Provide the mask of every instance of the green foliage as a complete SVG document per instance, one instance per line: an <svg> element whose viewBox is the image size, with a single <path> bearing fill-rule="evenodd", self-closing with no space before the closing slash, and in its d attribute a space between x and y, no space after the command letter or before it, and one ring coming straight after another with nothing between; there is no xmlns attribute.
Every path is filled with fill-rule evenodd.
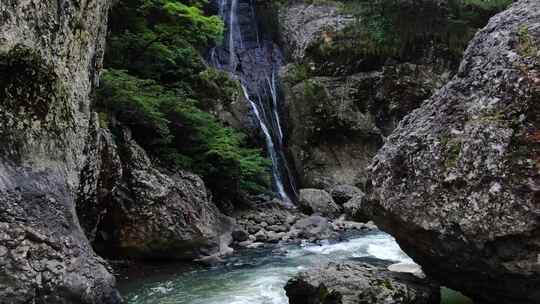
<svg viewBox="0 0 540 304"><path fill-rule="evenodd" d="M521 55L525 57L537 57L539 53L539 49L538 47L532 38L529 32L529 29L525 26L524 26L519 29L518 35L519 43L519 48L518 48Z"/></svg>
<svg viewBox="0 0 540 304"><path fill-rule="evenodd" d="M372 56L407 58L417 55L420 50L433 41L441 49L445 49L449 56L459 60L466 46L478 28L484 26L492 15L502 10L514 0L449 0L448 6L443 7L432 1L420 0L412 3L396 0L348 0L343 2L343 11L356 17L356 23L348 27L336 40L348 40L351 44L348 49L356 53Z"/></svg>
<svg viewBox="0 0 540 304"><path fill-rule="evenodd" d="M198 103L181 92L167 89L152 80L142 80L123 71L109 70L103 74L101 87L98 91L100 107L115 116L118 120L132 129L135 140L163 161L202 175L210 186L218 187L227 182L227 192L235 193L241 188L250 192L257 192L267 188L269 181L267 170L270 163L261 154L260 150L247 147L245 135L233 129L225 127L212 115L198 108Z"/></svg>
<svg viewBox="0 0 540 304"><path fill-rule="evenodd" d="M501 11L505 9L508 5L512 3L512 0L462 0L463 4L470 7L475 8L479 8L486 11L490 10L495 11Z"/></svg>
<svg viewBox="0 0 540 304"><path fill-rule="evenodd" d="M310 76L310 71L309 67L305 64L292 64L286 74L283 78L283 81L290 83L292 85L296 84L309 78Z"/></svg>
<svg viewBox="0 0 540 304"><path fill-rule="evenodd" d="M269 188L269 162L258 149L250 148L245 135L239 131L226 127L206 110L213 109L215 102L226 104L233 101L239 93L238 84L223 73L207 67L200 53L220 41L225 27L219 17L205 15L204 8L208 4L206 0L120 0L113 8L110 15L108 46L105 58L105 65L108 71L103 74L101 88L97 91L100 111L107 113L131 129L135 140L164 164L192 171L201 175L214 194L221 199L232 199L242 191L259 193Z"/></svg>
<svg viewBox="0 0 540 304"><path fill-rule="evenodd" d="M165 114L161 110L162 105L168 100L176 100L176 96L166 91L153 80L142 80L130 75L123 71L110 70L105 72L102 77L102 84L98 91L99 106L108 112L114 114L116 118L132 129L135 139L146 147L154 150L161 145L170 143L172 139L168 125L169 123Z"/></svg>
<svg viewBox="0 0 540 304"><path fill-rule="evenodd" d="M206 68L200 55L199 51L219 41L223 33L223 22L216 16L205 16L201 8L205 2L198 2L188 5L176 0L124 0L117 4L111 12L110 23L111 33L109 39L105 65L127 70L131 73L140 77L153 79L168 85L174 85L189 91L189 83L195 80L197 74Z"/></svg>
<svg viewBox="0 0 540 304"><path fill-rule="evenodd" d="M238 82L231 79L225 72L213 68L209 68L199 73L195 89L199 93L201 104L204 108L211 108L211 105L218 100L224 105L228 105L236 99L240 93L241 89Z"/></svg>

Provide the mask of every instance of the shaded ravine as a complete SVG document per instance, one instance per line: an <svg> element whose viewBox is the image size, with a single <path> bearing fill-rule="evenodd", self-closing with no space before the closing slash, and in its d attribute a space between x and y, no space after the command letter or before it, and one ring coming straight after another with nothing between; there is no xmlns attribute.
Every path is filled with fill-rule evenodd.
<svg viewBox="0 0 540 304"><path fill-rule="evenodd" d="M254 117L264 137L267 154L272 163L272 171L273 189L286 204L290 204L295 200L296 194L294 181L284 153L284 135L280 118L280 100L278 74L279 69L283 64L283 56L277 45L270 40L264 39L258 29L253 0L218 0L219 14L223 19L226 26L223 45L217 47L211 50L210 57L211 64L217 68L228 72L240 81L246 99L249 103Z"/></svg>

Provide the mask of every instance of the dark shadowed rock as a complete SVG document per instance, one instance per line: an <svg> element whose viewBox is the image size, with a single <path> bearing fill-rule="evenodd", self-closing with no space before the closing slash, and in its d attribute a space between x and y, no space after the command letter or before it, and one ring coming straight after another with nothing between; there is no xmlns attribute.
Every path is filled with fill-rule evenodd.
<svg viewBox="0 0 540 304"><path fill-rule="evenodd" d="M249 236L249 233L243 229L236 229L232 231L232 237L234 241L238 242L242 242L248 240Z"/></svg>
<svg viewBox="0 0 540 304"><path fill-rule="evenodd" d="M352 199L354 196L359 195L363 195L363 192L358 188L354 186L343 184L344 185L339 185L334 187L330 190L330 194L333 199L338 205L342 205Z"/></svg>
<svg viewBox="0 0 540 304"><path fill-rule="evenodd" d="M540 303L540 264L538 260L540 249L540 63L540 2L536 0L520 0L506 11L492 18L488 25L476 35L466 52L458 74L453 80L403 120L371 164L372 188L370 192L370 201L377 224L394 236L405 251L422 266L425 272L445 285L461 291L482 303Z"/></svg>
<svg viewBox="0 0 540 304"><path fill-rule="evenodd" d="M221 249L231 238L232 220L220 213L212 201L201 178L196 175L182 171L166 171L152 162L144 151L131 137L130 131L124 128L114 141L108 131L102 129L98 134L97 141L88 146L98 148L95 159L89 159L88 169L83 173L77 209L83 226L89 235L93 235L93 242L98 252L115 257L192 259L203 255L207 256L220 253Z"/></svg>
<svg viewBox="0 0 540 304"><path fill-rule="evenodd" d="M316 213L330 218L336 218L341 213L341 209L334 201L328 192L323 190L315 189L301 189L299 192L298 202L298 206L301 211L309 215Z"/></svg>
<svg viewBox="0 0 540 304"><path fill-rule="evenodd" d="M290 304L407 304L411 303L420 304L440 304L440 298L439 285L427 279L421 279L409 273L398 273L387 270L383 261L377 266L359 262L345 262L340 264L331 263L325 266L321 266L299 274L287 282L285 288Z"/></svg>
<svg viewBox="0 0 540 304"><path fill-rule="evenodd" d="M308 3L301 1L291 1L280 8L279 20L282 30L282 38L286 52L292 60L281 72L286 110L287 146L298 176L298 183L301 188L315 188L328 189L341 184L355 185L362 188L367 180L367 167L386 137L404 116L417 107L445 83L455 71L458 62L443 55L435 57L436 42L415 46L418 52L409 58L373 58L367 54L358 54L358 47L366 37L352 34L362 32L351 16L347 15L338 2L327 2ZM405 5L402 11L427 11L435 1L393 1ZM411 2L422 7L407 7ZM349 43L358 40L358 45Z"/></svg>
<svg viewBox="0 0 540 304"><path fill-rule="evenodd" d="M351 199L343 205L344 212L349 219L360 222L366 222L371 220L371 214L369 208L369 204L366 204L367 196L363 193L361 193L356 195Z"/></svg>

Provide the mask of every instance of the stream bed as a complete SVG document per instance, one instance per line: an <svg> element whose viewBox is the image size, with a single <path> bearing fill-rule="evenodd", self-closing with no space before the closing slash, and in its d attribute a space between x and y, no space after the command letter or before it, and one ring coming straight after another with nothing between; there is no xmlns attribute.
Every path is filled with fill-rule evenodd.
<svg viewBox="0 0 540 304"><path fill-rule="evenodd" d="M353 258L374 258L398 262L413 262L410 258L403 252L393 238L384 232L377 231L363 234L350 235L342 242L330 244L300 246L296 245L277 246L272 248L250 249L242 250L228 258L225 265L213 268L208 268L192 265L175 265L157 266L144 274L127 273L119 278L119 287L128 304L287 304L288 300L283 287L288 280L299 271L318 264L342 261ZM462 298L459 294L451 293L451 297L443 303L461 304L471 303ZM443 298L445 298L447 292L443 292Z"/></svg>

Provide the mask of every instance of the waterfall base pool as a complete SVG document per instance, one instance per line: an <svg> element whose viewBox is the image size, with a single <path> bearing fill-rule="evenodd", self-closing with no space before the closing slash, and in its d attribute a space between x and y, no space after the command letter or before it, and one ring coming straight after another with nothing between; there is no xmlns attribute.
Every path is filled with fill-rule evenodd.
<svg viewBox="0 0 540 304"><path fill-rule="evenodd" d="M311 266L332 261L341 261L353 258L375 258L399 262L413 262L410 258L403 252L392 237L382 232L372 232L362 235L354 235L339 243L318 245L311 245L303 247L290 245L261 249L244 250L229 258L224 266L209 269L199 266L179 264L155 267L150 272L134 274L133 272L119 278L120 289L129 304L268 304L287 304L288 300L283 288L288 279L298 272ZM456 300L456 294L451 294L452 301ZM470 302L453 302L457 303L472 303Z"/></svg>

